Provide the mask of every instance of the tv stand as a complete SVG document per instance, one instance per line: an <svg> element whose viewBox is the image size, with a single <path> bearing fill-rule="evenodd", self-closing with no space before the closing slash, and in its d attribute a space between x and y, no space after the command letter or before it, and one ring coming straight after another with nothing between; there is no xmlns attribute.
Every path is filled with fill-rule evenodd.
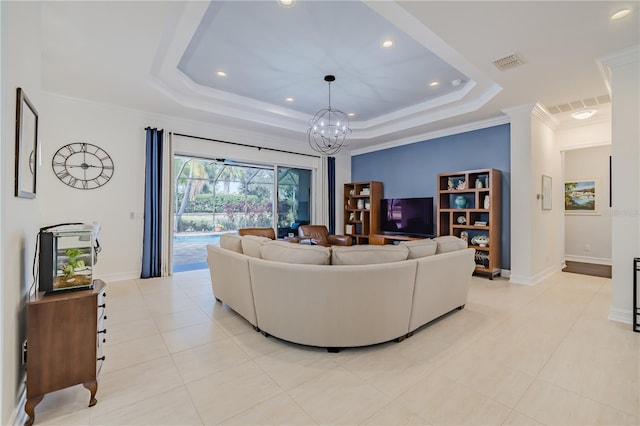
<svg viewBox="0 0 640 426"><path fill-rule="evenodd" d="M405 241L418 240L428 238L426 237L419 237L404 235L375 234L371 234L369 237L369 245L380 245L391 244L395 241Z"/></svg>

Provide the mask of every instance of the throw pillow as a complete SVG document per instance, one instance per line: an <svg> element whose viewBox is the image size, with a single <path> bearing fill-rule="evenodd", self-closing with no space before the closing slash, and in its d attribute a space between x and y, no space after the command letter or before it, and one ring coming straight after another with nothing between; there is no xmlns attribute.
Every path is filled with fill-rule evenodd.
<svg viewBox="0 0 640 426"><path fill-rule="evenodd" d="M286 263L303 264L328 265L331 257L331 248L315 245L302 245L288 242L278 241L270 241L261 246L260 251L262 259Z"/></svg>
<svg viewBox="0 0 640 426"><path fill-rule="evenodd" d="M468 247L467 242L455 236L443 236L434 238L437 243L437 247L436 254L440 253L444 253L464 249Z"/></svg>
<svg viewBox="0 0 640 426"><path fill-rule="evenodd" d="M230 250L238 253L242 253L241 237L235 234L222 234L220 237L220 247L224 249Z"/></svg>
<svg viewBox="0 0 640 426"><path fill-rule="evenodd" d="M332 264L337 265L356 265L375 264L396 262L408 259L409 250L406 246L394 245L357 245L355 246L332 246Z"/></svg>
<svg viewBox="0 0 640 426"><path fill-rule="evenodd" d="M246 255L253 257L260 258L261 254L260 249L263 244L267 242L272 241L270 238L252 235L246 235L241 238L242 248L242 252Z"/></svg>
<svg viewBox="0 0 640 426"><path fill-rule="evenodd" d="M437 242L433 240L429 239L422 239L420 240L402 241L399 245L408 247L409 253L408 258L411 259L420 258L433 255L436 253L437 247Z"/></svg>

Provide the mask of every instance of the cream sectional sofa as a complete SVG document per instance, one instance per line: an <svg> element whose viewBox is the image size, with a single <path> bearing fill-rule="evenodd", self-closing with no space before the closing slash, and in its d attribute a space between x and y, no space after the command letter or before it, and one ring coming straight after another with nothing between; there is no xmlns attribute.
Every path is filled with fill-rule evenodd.
<svg viewBox="0 0 640 426"><path fill-rule="evenodd" d="M332 351L338 348L364 346L407 337L423 325L455 309L464 307L474 266L474 250L467 247L466 242L454 237L446 237L402 243L398 245L374 246L325 247L294 244L249 236L241 237L226 235L221 238L221 247L208 245L208 256L213 292L217 300L228 305L264 334L305 345L325 347Z"/></svg>

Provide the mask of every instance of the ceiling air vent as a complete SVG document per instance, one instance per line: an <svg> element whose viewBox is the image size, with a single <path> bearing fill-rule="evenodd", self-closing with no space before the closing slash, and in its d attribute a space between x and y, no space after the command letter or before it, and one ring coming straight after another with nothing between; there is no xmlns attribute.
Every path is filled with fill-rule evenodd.
<svg viewBox="0 0 640 426"><path fill-rule="evenodd" d="M493 61L494 66L500 70L505 71L516 67L524 64L524 61L516 54L512 54L503 58Z"/></svg>
<svg viewBox="0 0 640 426"><path fill-rule="evenodd" d="M545 109L552 114L555 114L563 112L575 111L590 107L605 104L611 102L611 99L609 95L602 95L596 97L581 99L583 100L578 100L567 103L555 105L545 106Z"/></svg>

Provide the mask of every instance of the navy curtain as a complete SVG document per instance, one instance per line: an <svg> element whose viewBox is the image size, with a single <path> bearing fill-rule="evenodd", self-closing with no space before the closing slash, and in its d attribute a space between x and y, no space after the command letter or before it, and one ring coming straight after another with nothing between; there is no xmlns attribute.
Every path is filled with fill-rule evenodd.
<svg viewBox="0 0 640 426"><path fill-rule="evenodd" d="M146 154L145 177L144 214L143 244L142 267L141 278L161 277L162 273L161 267L162 263L162 191L163 159L163 130L146 128Z"/></svg>
<svg viewBox="0 0 640 426"><path fill-rule="evenodd" d="M336 185L335 176L335 157L328 157L327 160L328 187L329 207L329 234L335 234L335 224L336 220L335 209L335 190L336 192L335 183Z"/></svg>

